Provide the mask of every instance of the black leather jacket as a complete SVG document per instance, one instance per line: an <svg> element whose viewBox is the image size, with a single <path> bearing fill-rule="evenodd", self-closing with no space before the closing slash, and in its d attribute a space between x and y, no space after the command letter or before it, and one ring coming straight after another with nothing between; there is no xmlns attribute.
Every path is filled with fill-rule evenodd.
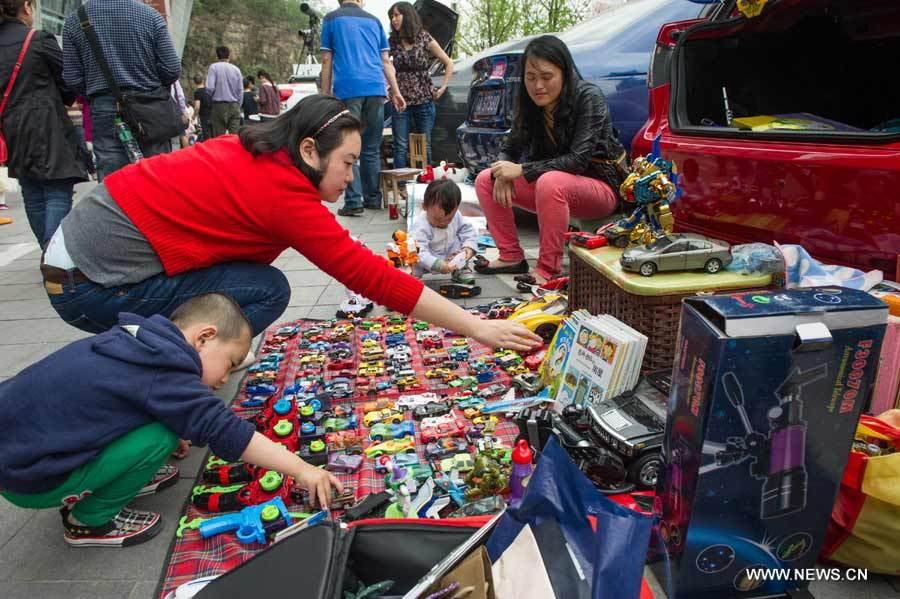
<svg viewBox="0 0 900 599"><path fill-rule="evenodd" d="M553 128L554 143L548 135L542 122L531 123L526 131L514 127L502 147L499 159L522 164L524 178L531 183L546 172L559 171L596 178L609 184L617 193L624 176L614 163L624 155L624 149L614 134L605 98L597 85L581 80L577 85L573 113L564 123L556 118Z"/></svg>

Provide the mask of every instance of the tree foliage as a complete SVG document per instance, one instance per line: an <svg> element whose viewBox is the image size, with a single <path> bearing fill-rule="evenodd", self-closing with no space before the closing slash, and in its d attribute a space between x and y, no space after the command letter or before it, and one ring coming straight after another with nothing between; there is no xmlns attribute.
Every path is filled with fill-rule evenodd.
<svg viewBox="0 0 900 599"><path fill-rule="evenodd" d="M582 21L590 14L592 0L464 0L460 6L461 20L460 30L457 35L458 47L463 54L472 55L492 46L524 36L562 31Z"/></svg>

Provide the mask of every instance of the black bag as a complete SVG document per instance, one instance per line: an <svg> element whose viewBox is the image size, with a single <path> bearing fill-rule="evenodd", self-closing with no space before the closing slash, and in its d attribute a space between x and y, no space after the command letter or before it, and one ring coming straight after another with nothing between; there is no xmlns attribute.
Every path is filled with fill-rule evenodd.
<svg viewBox="0 0 900 599"><path fill-rule="evenodd" d="M151 144L164 142L183 133L182 114L167 87L160 86L150 91L121 90L114 77L103 53L95 30L90 22L83 4L78 11L81 26L112 94L116 99L119 113L124 122L130 127L135 138L142 144Z"/></svg>
<svg viewBox="0 0 900 599"><path fill-rule="evenodd" d="M476 517L441 520L362 520L344 528L330 521L314 526L278 543L231 571L218 578L196 594L196 599L234 599L250 597L302 597L310 599L341 599L345 585L354 590L360 582L369 585L389 579L397 582L388 594L397 595L408 592L437 564L473 535L489 519Z"/></svg>

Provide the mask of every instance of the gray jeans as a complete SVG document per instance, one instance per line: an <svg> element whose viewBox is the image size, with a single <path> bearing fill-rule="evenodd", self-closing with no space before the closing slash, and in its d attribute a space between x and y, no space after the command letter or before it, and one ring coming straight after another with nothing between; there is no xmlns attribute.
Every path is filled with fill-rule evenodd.
<svg viewBox="0 0 900 599"><path fill-rule="evenodd" d="M212 107L211 120L212 133L211 137L217 137L229 133L237 133L241 125L241 112L239 103L219 102L215 102Z"/></svg>

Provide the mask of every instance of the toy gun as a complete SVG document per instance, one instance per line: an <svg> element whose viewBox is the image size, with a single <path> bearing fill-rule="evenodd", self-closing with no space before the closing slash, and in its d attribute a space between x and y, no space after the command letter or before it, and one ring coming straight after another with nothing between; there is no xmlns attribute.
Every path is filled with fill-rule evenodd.
<svg viewBox="0 0 900 599"><path fill-rule="evenodd" d="M238 541L243 544L250 544L254 543L265 544L268 537L276 532L292 525L294 518L301 519L309 518L313 515L306 513L289 513L281 497L260 504L246 507L238 512L211 518L195 518L188 522L185 516L181 518L176 534L176 538L182 538L185 530L199 530L201 537L205 539L220 534L234 531Z"/></svg>

